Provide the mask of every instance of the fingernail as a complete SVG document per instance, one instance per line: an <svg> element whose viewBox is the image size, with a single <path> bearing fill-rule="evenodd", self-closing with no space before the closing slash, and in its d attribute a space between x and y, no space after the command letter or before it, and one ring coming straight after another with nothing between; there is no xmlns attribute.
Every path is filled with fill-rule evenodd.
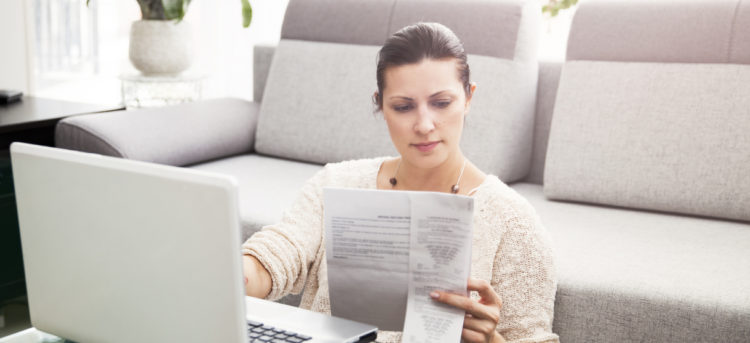
<svg viewBox="0 0 750 343"><path fill-rule="evenodd" d="M435 299L438 299L439 298L439 294L436 292L431 292L430 294L430 298L431 297Z"/></svg>

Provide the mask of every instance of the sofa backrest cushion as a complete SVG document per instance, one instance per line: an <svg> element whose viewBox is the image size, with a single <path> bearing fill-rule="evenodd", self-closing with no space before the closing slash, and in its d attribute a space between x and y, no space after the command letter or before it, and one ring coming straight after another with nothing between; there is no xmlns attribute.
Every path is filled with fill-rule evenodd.
<svg viewBox="0 0 750 343"><path fill-rule="evenodd" d="M255 45L253 48L253 102L261 103L271 63L276 46L274 45Z"/></svg>
<svg viewBox="0 0 750 343"><path fill-rule="evenodd" d="M581 5L577 10L570 32L566 54L568 60L589 60L639 62L711 63L750 63L750 3L746 0L687 0L681 1L659 0L615 0L611 1L593 1Z"/></svg>
<svg viewBox="0 0 750 343"><path fill-rule="evenodd" d="M377 89L375 78L376 53L389 35L406 25L421 21L438 21L451 28L462 40L469 56L472 78L478 85L461 143L464 153L481 168L508 181L519 179L528 173L530 159L537 74L537 64L535 60L536 22L540 14L538 6L521 1L444 1L427 4L424 0L383 1L379 0L291 0L287 9L281 40L275 52L263 95L255 148L259 153L321 164L350 159L388 155L395 155L382 114L373 112L372 95Z"/></svg>
<svg viewBox="0 0 750 343"><path fill-rule="evenodd" d="M264 154L317 163L368 156L374 154L394 154L383 119L373 112L372 97L375 68L362 68L363 65L372 64L378 47L366 45L356 45L283 39L275 50L261 105L261 114L255 147L257 151Z"/></svg>
<svg viewBox="0 0 750 343"><path fill-rule="evenodd" d="M549 198L750 221L750 118L750 64L740 56L750 41L750 31L745 23L734 19L750 20L748 2L712 1L680 2L681 6L655 2L627 2L630 6L617 2L583 3L575 16L570 36L568 58L563 67L551 126L544 178L544 191ZM696 25L711 30L710 37L703 37L704 33L693 35ZM603 44L612 47L614 53L602 49ZM712 45L715 40L725 42L721 47ZM711 47L722 50L716 54Z"/></svg>
<svg viewBox="0 0 750 343"><path fill-rule="evenodd" d="M539 71L534 127L532 160L529 173L523 180L523 182L534 183L539 185L543 184L544 169L550 129L562 66L563 62L539 62Z"/></svg>

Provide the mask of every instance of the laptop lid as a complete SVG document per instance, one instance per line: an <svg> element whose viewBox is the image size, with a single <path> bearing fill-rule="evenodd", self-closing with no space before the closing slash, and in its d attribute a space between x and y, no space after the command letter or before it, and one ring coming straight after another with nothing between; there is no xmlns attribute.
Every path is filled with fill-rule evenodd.
<svg viewBox="0 0 750 343"><path fill-rule="evenodd" d="M18 208L31 319L37 329L80 342L247 342L238 222L236 185L232 178L197 171L20 143L11 145L12 164Z"/></svg>

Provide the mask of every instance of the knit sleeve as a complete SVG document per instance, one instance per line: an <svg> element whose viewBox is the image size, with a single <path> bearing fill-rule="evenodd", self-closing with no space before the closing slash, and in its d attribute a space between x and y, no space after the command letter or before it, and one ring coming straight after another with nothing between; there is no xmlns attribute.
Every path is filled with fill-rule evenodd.
<svg viewBox="0 0 750 343"><path fill-rule="evenodd" d="M266 298L270 300L275 300L291 293L300 293L304 286L310 268L322 243L323 218L322 187L326 169L323 169L305 183L292 206L284 212L282 219L279 223L266 226L260 231L251 236L242 246L242 254L255 256L271 275L272 283L272 289Z"/></svg>
<svg viewBox="0 0 750 343"><path fill-rule="evenodd" d="M557 283L553 255L549 238L533 208L523 198L512 205L513 209L503 220L506 230L503 234L494 258L491 284L502 299L501 317L496 330L509 342L559 342L558 336L552 332L553 310Z"/></svg>

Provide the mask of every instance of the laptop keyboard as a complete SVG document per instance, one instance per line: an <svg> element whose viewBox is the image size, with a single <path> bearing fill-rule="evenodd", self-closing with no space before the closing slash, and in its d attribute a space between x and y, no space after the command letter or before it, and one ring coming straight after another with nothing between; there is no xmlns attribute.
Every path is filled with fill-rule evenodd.
<svg viewBox="0 0 750 343"><path fill-rule="evenodd" d="M250 320L247 320L248 324L248 334L250 343L298 343L305 342L313 338L312 337L280 329L258 322Z"/></svg>

